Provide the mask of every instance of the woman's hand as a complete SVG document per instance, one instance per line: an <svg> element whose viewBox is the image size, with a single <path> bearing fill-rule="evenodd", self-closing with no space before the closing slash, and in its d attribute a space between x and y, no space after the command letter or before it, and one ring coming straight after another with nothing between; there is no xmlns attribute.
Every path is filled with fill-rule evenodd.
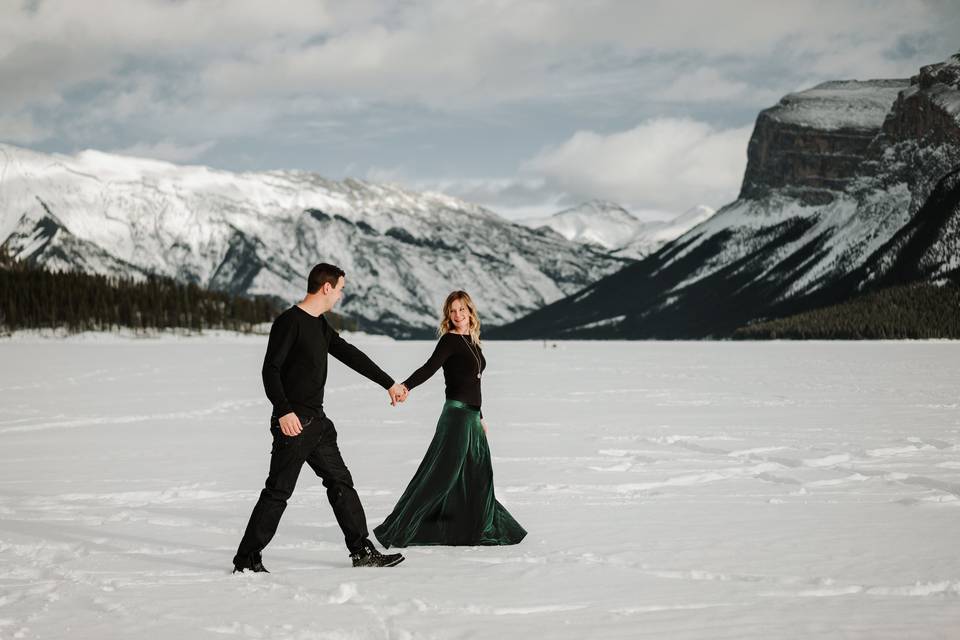
<svg viewBox="0 0 960 640"><path fill-rule="evenodd" d="M487 427L484 419L482 418L481 417L480 422L485 434L487 433Z"/></svg>
<svg viewBox="0 0 960 640"><path fill-rule="evenodd" d="M405 385L396 382L388 391L391 406L394 406L405 401L409 392Z"/></svg>

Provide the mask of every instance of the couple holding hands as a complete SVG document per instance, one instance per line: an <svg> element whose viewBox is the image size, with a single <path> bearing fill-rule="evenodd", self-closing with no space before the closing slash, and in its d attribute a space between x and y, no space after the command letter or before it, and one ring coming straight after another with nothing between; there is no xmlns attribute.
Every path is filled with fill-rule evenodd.
<svg viewBox="0 0 960 640"><path fill-rule="evenodd" d="M260 554L273 537L304 462L321 478L354 566L395 566L404 560L401 554L381 554L369 539L364 511L337 445L336 429L322 409L328 354L388 390L392 404L405 401L410 390L426 381L442 366L446 385L446 398L433 439L419 467L391 513L373 532L385 548L415 545L506 545L519 543L527 533L495 498L491 462L481 410L481 376L487 364L480 347L480 324L471 298L463 291L453 291L444 302L437 345L427 362L402 383L397 383L361 351L341 338L323 316L341 299L346 276L341 268L322 262L309 272L306 298L278 316L272 325L262 372L265 391L274 408L270 428L273 438L269 474L233 561L235 571L265 571Z"/></svg>

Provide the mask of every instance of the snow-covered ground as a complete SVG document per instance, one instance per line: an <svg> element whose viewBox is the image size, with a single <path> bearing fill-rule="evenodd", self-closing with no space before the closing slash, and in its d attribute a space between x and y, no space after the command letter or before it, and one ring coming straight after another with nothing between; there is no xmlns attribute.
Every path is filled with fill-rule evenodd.
<svg viewBox="0 0 960 640"><path fill-rule="evenodd" d="M488 343L484 392L498 497L530 532L523 544L504 548L410 548L405 563L392 570L351 569L322 486L307 468L264 560L272 574L229 575L230 560L267 471L269 441L259 371L265 337L49 340L22 338L0 342L0 639L12 638L670 638L947 638L960 636L960 343L558 343ZM338 364L331 372L327 405L373 526L389 512L427 447L443 396L440 376L414 391L406 405L391 409L385 392ZM359 338L358 342L394 376L405 376L428 356L431 344Z"/></svg>

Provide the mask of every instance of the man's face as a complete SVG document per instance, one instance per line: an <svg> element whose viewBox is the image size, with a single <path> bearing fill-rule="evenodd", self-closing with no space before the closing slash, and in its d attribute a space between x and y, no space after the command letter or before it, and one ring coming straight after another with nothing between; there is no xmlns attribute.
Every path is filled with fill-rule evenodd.
<svg viewBox="0 0 960 640"><path fill-rule="evenodd" d="M341 300L345 283L345 277L340 276L335 287L331 289L328 295L331 308Z"/></svg>

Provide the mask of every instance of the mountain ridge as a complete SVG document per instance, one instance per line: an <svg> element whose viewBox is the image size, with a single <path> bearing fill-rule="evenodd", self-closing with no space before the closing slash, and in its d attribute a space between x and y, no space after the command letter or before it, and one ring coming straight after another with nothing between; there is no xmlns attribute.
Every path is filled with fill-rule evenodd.
<svg viewBox="0 0 960 640"><path fill-rule="evenodd" d="M363 328L402 337L431 335L442 300L452 288L468 289L479 302L486 324L501 324L574 291L630 262L621 258L504 220L487 209L439 193L422 194L394 185L377 184L351 178L339 182L305 171L233 172L86 150L73 156L38 152L0 143L0 242L14 255L59 268L74 268L112 275L152 273L234 294L271 296L291 303L303 296L307 272L316 262L335 262L347 271L347 292L340 311L359 320ZM68 246L35 245L40 200L43 210Z"/></svg>
<svg viewBox="0 0 960 640"><path fill-rule="evenodd" d="M521 224L533 228L549 228L570 241L596 245L615 256L632 259L639 259L654 252L665 243L678 237L697 224L709 218L716 211L704 205L698 205L669 220L642 221L617 203L601 200L592 200L545 217L520 220Z"/></svg>
<svg viewBox="0 0 960 640"><path fill-rule="evenodd" d="M730 336L735 329L753 321L799 313L808 309L837 302L887 279L896 259L879 259L899 232L916 219L940 181L960 163L960 53L945 62L922 67L910 80L843 82L828 85L830 104L827 114L807 113L804 121L781 122L777 115L785 106L805 99L803 91L759 114L748 148L748 163L740 196L707 220L644 259L580 291L497 330L497 338L713 338ZM835 126L834 113L842 112L843 91L852 91L851 104L865 106L852 136L849 126ZM816 105L823 97L823 84L808 90L815 93L806 105ZM875 105L890 100L887 113L879 113Z"/></svg>

